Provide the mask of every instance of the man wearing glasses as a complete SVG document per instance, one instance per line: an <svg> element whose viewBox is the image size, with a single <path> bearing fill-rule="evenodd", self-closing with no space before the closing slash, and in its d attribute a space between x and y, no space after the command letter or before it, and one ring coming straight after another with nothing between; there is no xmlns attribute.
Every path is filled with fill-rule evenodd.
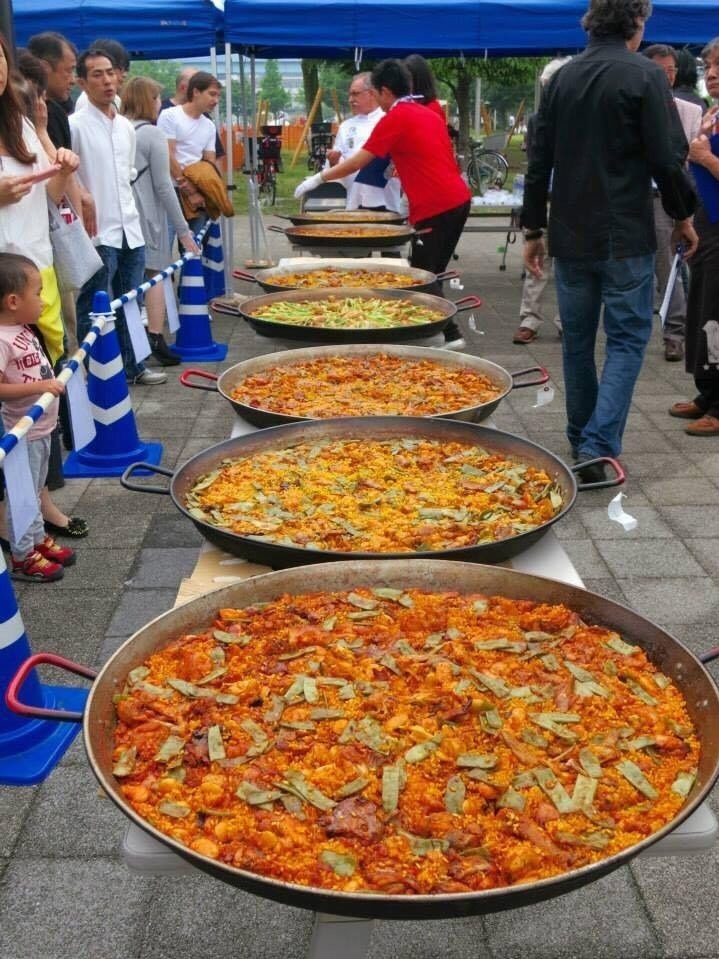
<svg viewBox="0 0 719 959"><path fill-rule="evenodd" d="M364 146L375 126L384 115L384 111L379 107L369 72L361 72L352 79L349 90L349 102L353 115L340 124L332 150L328 151L327 158L330 166L334 166L353 155ZM359 209L399 211L400 183L396 176L388 176L390 164L388 158L377 158L360 171L348 175L341 180L347 191L346 209L351 210Z"/></svg>
<svg viewBox="0 0 719 959"><path fill-rule="evenodd" d="M671 239L674 223L662 206L659 191L654 187L654 217L657 248L655 263L655 274L659 295L663 297L676 251L672 248ZM686 312L686 298L682 282L677 280L669 306L664 331L664 355L667 362L680 361L684 355ZM663 44L655 44L646 48L642 53L649 59L655 62L664 70L670 87L674 86L677 76L678 54L674 48ZM680 123L688 144L699 136L702 116L702 111L699 106L674 97Z"/></svg>

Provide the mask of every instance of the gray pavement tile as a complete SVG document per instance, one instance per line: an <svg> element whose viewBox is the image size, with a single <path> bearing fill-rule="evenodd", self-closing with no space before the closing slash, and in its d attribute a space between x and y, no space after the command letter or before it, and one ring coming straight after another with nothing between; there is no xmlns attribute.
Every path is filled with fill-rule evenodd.
<svg viewBox="0 0 719 959"><path fill-rule="evenodd" d="M101 790L89 766L85 764L57 767L46 781L37 787L37 797L24 824L15 853L15 859L38 859L87 858L101 856L114 856L119 848L128 820Z"/></svg>
<svg viewBox="0 0 719 959"><path fill-rule="evenodd" d="M66 479L64 486L59 489L52 491L52 500L63 512L68 513L74 509L78 501L90 484L91 480L73 479Z"/></svg>
<svg viewBox="0 0 719 959"><path fill-rule="evenodd" d="M622 505L626 512L638 520L638 527L631 531L627 532L617 523L609 519L606 507L602 508L589 507L582 509L581 517L590 537L594 539L673 539L675 534L655 508L642 506L633 506L631 502L624 501ZM604 491L614 495L616 490ZM607 503L613 497L607 496Z"/></svg>
<svg viewBox="0 0 719 959"><path fill-rule="evenodd" d="M657 504L660 514L678 535L683 538L719 537L719 509L699 506L673 506Z"/></svg>
<svg viewBox="0 0 719 959"><path fill-rule="evenodd" d="M173 607L177 591L177 587L170 589L127 589L120 599L106 633L108 637L128 636L145 625L149 621Z"/></svg>
<svg viewBox="0 0 719 959"><path fill-rule="evenodd" d="M653 480L673 477L679 475L683 477L699 477L703 475L699 464L687 459L686 455L677 452L673 453L632 453L630 457L622 460L629 480L647 477Z"/></svg>
<svg viewBox="0 0 719 959"><path fill-rule="evenodd" d="M96 535L93 539L85 538L81 547L77 549L74 541L62 540L63 545L70 542L72 548L76 550L76 563L65 571L62 583L64 589L74 590L101 589L122 589L129 575L135 561L135 550L129 548L119 549L103 547Z"/></svg>
<svg viewBox="0 0 719 959"><path fill-rule="evenodd" d="M635 574L644 577L685 576L705 576L704 571L681 542L677 540L659 543L655 540L647 539L619 540L602 540L597 539L594 544L614 576L632 578Z"/></svg>
<svg viewBox="0 0 719 959"><path fill-rule="evenodd" d="M193 524L177 511L172 517L163 513L153 517L146 534L145 543L154 548L174 548L181 547L185 548L194 547L196 551L204 540Z"/></svg>
<svg viewBox="0 0 719 959"><path fill-rule="evenodd" d="M671 624L668 630L672 636L684 644L697 656L701 656L719 645L719 616L712 621L699 621ZM719 661L707 667L715 674L719 669Z"/></svg>
<svg viewBox="0 0 719 959"><path fill-rule="evenodd" d="M141 550L135 570L131 579L128 584L134 589L143 589L165 587L177 589L181 580L190 576L196 564L198 553L197 546L188 548L145 548Z"/></svg>
<svg viewBox="0 0 719 959"><path fill-rule="evenodd" d="M663 413L668 417L668 410L677 400L676 391L670 390L664 393L635 394L633 398L633 406L646 413Z"/></svg>
<svg viewBox="0 0 719 959"><path fill-rule="evenodd" d="M629 459L629 455L635 453L658 452L664 453L676 451L676 447L664 433L657 429L648 429L640 432L627 432L624 436L622 457Z"/></svg>
<svg viewBox="0 0 719 959"><path fill-rule="evenodd" d="M719 880L719 861L715 854L710 854L681 858L636 860L631 867L643 896L650 916L663 947L665 959L686 959L716 955L719 938L719 912L716 907L716 891Z"/></svg>
<svg viewBox="0 0 719 959"><path fill-rule="evenodd" d="M566 424L566 413L562 410L549 409L544 407L536 409L531 408L526 411L521 413L520 418L523 425L529 433L562 432ZM536 392L534 401L536 403Z"/></svg>
<svg viewBox="0 0 719 959"><path fill-rule="evenodd" d="M62 766L68 766L87 765L88 760L82 731L77 735L71 745L62 758L60 764ZM95 665L100 665L103 661L98 656L95 661Z"/></svg>
<svg viewBox="0 0 719 959"><path fill-rule="evenodd" d="M689 538L685 540L686 545L691 552L697 559L707 574L711 575L717 580L719 580L719 549L715 539L705 538Z"/></svg>
<svg viewBox="0 0 719 959"><path fill-rule="evenodd" d="M583 539L587 539L587 532L581 520L581 507L575 506L571 511L558 522L553 525L552 529L560 540Z"/></svg>
<svg viewBox="0 0 719 959"><path fill-rule="evenodd" d="M491 953L497 959L572 959L581 956L592 956L596 959L640 959L661 956L661 950L633 878L627 869L623 868L565 896L528 907L488 916L485 921Z"/></svg>
<svg viewBox="0 0 719 959"><path fill-rule="evenodd" d="M311 935L313 916L311 912L273 903L222 883L210 877L199 875L190 877L162 879L162 894L154 898L145 929L140 959L174 959L201 955L203 959L227 959L231 956L252 959L304 959ZM197 933L201 929L201 944Z"/></svg>
<svg viewBox="0 0 719 959"><path fill-rule="evenodd" d="M717 447L716 438L701 436L694 436L685 432L682 426L676 433L672 433L671 438L674 445L677 449L701 456L708 454L713 453Z"/></svg>
<svg viewBox="0 0 719 959"><path fill-rule="evenodd" d="M12 855L35 796L36 791L34 787L22 787L0 786L0 822L2 826L0 830L0 857L8 857Z"/></svg>
<svg viewBox="0 0 719 959"><path fill-rule="evenodd" d="M604 578L596 579L587 577L584 581L584 587L589 591L597 594L625 606L628 605L627 599L618 584L614 578Z"/></svg>
<svg viewBox="0 0 719 959"><path fill-rule="evenodd" d="M564 548L574 565L582 580L607 578L611 576L610 571L593 543L586 539L568 539L563 544Z"/></svg>
<svg viewBox="0 0 719 959"><path fill-rule="evenodd" d="M0 902L0 953L5 959L67 959L71 956L80 956L84 959L129 959L136 956L144 930L147 907L156 881L130 875L122 864L102 859L77 858L68 860L39 859L14 861L6 868Z"/></svg>
<svg viewBox="0 0 719 959"><path fill-rule="evenodd" d="M119 591L97 589L83 596L80 602L77 591L64 589L49 591L47 585L28 584L21 594L18 590L18 603L28 637L34 652L47 651L58 653L86 663L92 663L102 637L117 605ZM76 684L81 681L74 679L68 680L67 674L60 674L59 681L52 678L51 682ZM39 590L43 592L41 602L38 594ZM53 673L42 673L51 677Z"/></svg>
<svg viewBox="0 0 719 959"><path fill-rule="evenodd" d="M481 917L432 921L380 921L375 923L366 959L438 959L463 959L467 956L472 956L476 959L500 959L500 955L491 951L485 937L484 924Z"/></svg>
<svg viewBox="0 0 719 959"><path fill-rule="evenodd" d="M636 577L631 579L618 577L617 582L628 599L628 604L640 614L660 624L691 623L707 620L713 622L719 620L719 593L714 582L709 577L674 578L666 577L655 579Z"/></svg>
<svg viewBox="0 0 719 959"><path fill-rule="evenodd" d="M147 415L141 414L137 416L138 430L145 441L156 441L160 438L173 437L183 438L193 431L197 416L194 412L188 415L176 415L167 410L163 416Z"/></svg>
<svg viewBox="0 0 719 959"><path fill-rule="evenodd" d="M668 506L677 505L697 505L710 507L719 505L719 486L713 484L703 477L688 477L682 472L679 477L668 479L649 479L645 477L641 482L641 487L650 499L655 503Z"/></svg>

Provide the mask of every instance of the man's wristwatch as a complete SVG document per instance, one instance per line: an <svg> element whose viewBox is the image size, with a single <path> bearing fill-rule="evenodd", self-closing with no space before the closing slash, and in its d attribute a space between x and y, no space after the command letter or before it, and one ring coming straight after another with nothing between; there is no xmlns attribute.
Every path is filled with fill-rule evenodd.
<svg viewBox="0 0 719 959"><path fill-rule="evenodd" d="M544 234L544 229L535 229L533 230L524 230L523 236L525 240L536 240L542 238Z"/></svg>

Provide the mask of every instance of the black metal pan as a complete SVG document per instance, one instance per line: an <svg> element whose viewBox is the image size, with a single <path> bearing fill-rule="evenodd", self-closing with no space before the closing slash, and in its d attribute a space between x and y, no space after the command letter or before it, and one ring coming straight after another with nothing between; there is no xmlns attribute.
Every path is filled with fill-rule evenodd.
<svg viewBox="0 0 719 959"><path fill-rule="evenodd" d="M626 607L581 588L513 570L463 563L407 559L400 561L344 562L270 573L219 589L163 614L131 636L96 674L93 670L43 652L25 662L8 686L7 706L25 716L82 722L89 762L104 792L130 820L192 865L229 884L265 898L309 910L354 917L415 920L448 918L485 914L522 907L561 895L596 880L620 867L670 833L705 802L719 773L719 691L703 665L719 656L719 646L698 660L688 649L661 628ZM285 594L297 595L324 590L345 590L363 587L417 588L498 595L551 604L565 604L587 621L619 632L625 641L641 646L656 666L676 684L686 700L688 711L702 745L697 777L684 806L670 823L633 846L593 864L548 879L480 892L427 895L399 895L348 893L297 885L266 878L201 855L156 829L137 814L126 801L112 772L115 719L114 696L122 689L129 672L181 635L202 632L210 626L220 608L236 608L273 600ZM93 679L84 714L44 710L22 704L19 694L29 670L45 662Z"/></svg>
<svg viewBox="0 0 719 959"><path fill-rule="evenodd" d="M381 261L374 261L369 258L358 259L346 258L312 258L306 264L292 267L276 267L260 270L255 275L239 269L232 271L235 279L258 284L262 289L269 293L301 289L295 285L290 285L283 281L284 277L299 274L311 274L320 270L333 269L345 271L359 270L380 273L389 272L407 278L408 285L393 287L410 292L429 292L437 282L457 278L460 274L455 270L448 270L438 274L425 270L408 266L388 265ZM355 286L351 281L342 285ZM380 287L387 289L391 287Z"/></svg>
<svg viewBox="0 0 719 959"><path fill-rule="evenodd" d="M482 302L479 297L472 295L464 297L455 302L433 295L402 290L373 290L341 287L331 289L309 290L294 290L289 292L269 294L245 300L238 308L241 314L260 335L286 339L341 344L402 342L408 340L430 337L441 332L458 312L479 308ZM360 299L409 300L415 305L428 308L440 314L440 319L424 324L373 329L347 328L342 330L321 327L299 326L260 319L253 314L256 309L277 302L322 302L329 298L340 299L345 297Z"/></svg>
<svg viewBox="0 0 719 959"><path fill-rule="evenodd" d="M363 357L381 354L406 358L433 360L450 368L469 368L487 377L499 390L498 395L490 401L467 408L448 410L435 416L470 422L480 422L488 417L512 389L542 385L548 381L550 375L543 367L535 366L512 373L489 361L469 355L416 346L390 345L380 347L369 345L346 345L309 348L275 353L253 358L234 365L218 376L205 370L188 368L180 376L180 382L187 387L220 393L243 419L261 428L303 421L309 418L280 413L246 404L233 398L232 394L237 385L247 377L276 367L308 362L326 357ZM535 372L540 374L538 378L517 382L518 378Z"/></svg>
<svg viewBox="0 0 719 959"><path fill-rule="evenodd" d="M275 213L274 216L278 218L291 221L294 225L301 225L323 223L342 223L351 224L355 223L362 224L368 223L401 224L406 221L406 215L390 211L377 211L357 209L353 210L335 210L316 211L292 214L287 216Z"/></svg>
<svg viewBox="0 0 719 959"><path fill-rule="evenodd" d="M328 230L342 228L342 224L325 224L310 224L285 228L274 225L267 227L269 231L283 233L292 244L297 246L339 248L345 247L374 249L391 248L408 242L415 236L419 236L430 231L432 227L417 231L407 225L366 224L348 225L348 234L343 236L331 235ZM371 230L372 235L351 235L351 229Z"/></svg>
<svg viewBox="0 0 719 959"><path fill-rule="evenodd" d="M225 441L196 455L175 472L163 467L139 463L130 465L121 478L122 487L135 492L169 494L176 506L197 528L206 539L223 550L276 569L305 564L354 559L407 558L407 553L390 554L317 550L256 540L213 525L193 516L186 505L186 496L200 478L218 467L222 460L240 458L263 451L285 448L304 443L315 444L323 441L356 438L388 439L423 438L449 442L456 441L477 445L491 452L500 453L516 461L543 469L558 484L564 505L558 514L536 529L493 542L435 552L413 552L412 557L431 559L459 559L493 563L500 562L520 553L542 537L552 525L568 513L576 499L577 487L574 473L579 467L569 467L547 450L523 438L496 430L454 420L407 417L367 417L309 421L274 427ZM172 478L169 487L138 484L130 477L139 469ZM619 485L625 479L621 467L615 460L607 460L616 471L616 479L585 485L583 489Z"/></svg>

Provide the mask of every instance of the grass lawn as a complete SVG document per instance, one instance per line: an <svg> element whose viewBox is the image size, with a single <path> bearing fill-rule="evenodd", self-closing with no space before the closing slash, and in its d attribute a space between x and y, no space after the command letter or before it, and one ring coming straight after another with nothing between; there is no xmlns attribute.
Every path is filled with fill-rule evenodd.
<svg viewBox="0 0 719 959"><path fill-rule="evenodd" d="M299 211L299 201L295 200L293 195L296 187L309 173L306 153L300 154L294 168L290 168L293 151L283 150L282 155L283 172L277 175L277 193L275 206L263 206L263 213L271 218L272 213L287 215ZM508 185L511 185L513 174L526 171L526 155L521 149L523 135L514 135L506 153L510 166ZM233 200L236 213L247 214L248 208L247 177L241 173L235 173L236 187Z"/></svg>

